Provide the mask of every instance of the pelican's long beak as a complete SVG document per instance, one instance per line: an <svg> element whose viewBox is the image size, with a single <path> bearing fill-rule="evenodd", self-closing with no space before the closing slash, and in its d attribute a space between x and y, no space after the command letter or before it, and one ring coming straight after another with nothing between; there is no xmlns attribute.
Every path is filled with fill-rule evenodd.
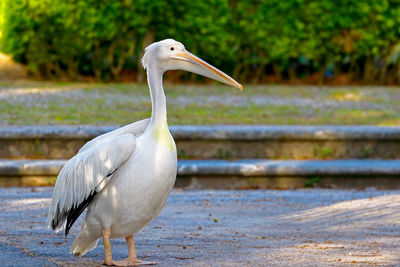
<svg viewBox="0 0 400 267"><path fill-rule="evenodd" d="M175 59L179 59L180 63L178 68L202 75L221 82L232 86L238 88L242 90L243 86L237 82L232 78L223 72L219 70L213 66L204 61L198 57L185 50L182 51L182 52L175 54Z"/></svg>

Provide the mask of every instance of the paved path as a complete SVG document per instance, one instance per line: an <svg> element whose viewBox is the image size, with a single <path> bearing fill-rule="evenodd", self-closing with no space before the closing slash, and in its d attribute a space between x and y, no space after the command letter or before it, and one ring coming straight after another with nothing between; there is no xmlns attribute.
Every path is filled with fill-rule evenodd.
<svg viewBox="0 0 400 267"><path fill-rule="evenodd" d="M136 235L136 242L138 255L141 259L158 261L161 266L400 266L400 191L382 191L376 190L354 191L317 189L302 190L216 191L189 191L175 190L169 199L168 204L157 219ZM0 193L0 266L94 266L102 260L103 250L102 242L92 251L80 259L68 254L68 250L79 228L80 220L72 229L71 236L65 239L61 233L57 234L52 233L44 226L51 195L51 188L17 188L7 189L1 188ZM123 240L112 240L113 253L116 259L124 258L127 253Z"/></svg>

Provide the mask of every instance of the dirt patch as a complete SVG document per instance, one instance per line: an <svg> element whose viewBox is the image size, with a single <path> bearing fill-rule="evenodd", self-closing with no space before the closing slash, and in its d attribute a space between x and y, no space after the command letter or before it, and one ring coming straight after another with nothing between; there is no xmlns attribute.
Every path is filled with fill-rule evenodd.
<svg viewBox="0 0 400 267"><path fill-rule="evenodd" d="M6 55L2 53L0 53L0 81L18 80L27 78L28 71L26 67L21 64L14 62L11 56Z"/></svg>

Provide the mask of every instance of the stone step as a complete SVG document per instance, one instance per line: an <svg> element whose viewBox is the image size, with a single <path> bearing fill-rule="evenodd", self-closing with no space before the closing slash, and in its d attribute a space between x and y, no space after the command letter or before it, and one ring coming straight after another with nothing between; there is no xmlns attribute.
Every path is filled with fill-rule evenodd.
<svg viewBox="0 0 400 267"><path fill-rule="evenodd" d="M247 160L228 161L222 160L180 160L178 166L178 175L183 176L205 176L209 175L214 176L282 176L290 177L301 176L400 176L400 160L356 160L352 159L346 160L271 160L249 159Z"/></svg>
<svg viewBox="0 0 400 267"><path fill-rule="evenodd" d="M327 176L400 176L400 160L356 160L352 159L344 160L276 160L249 159L245 160L228 161L224 160L178 160L178 176L203 176L207 175L224 176L319 176L317 175ZM0 160L0 176L26 176L35 175L52 176L57 175L67 160Z"/></svg>
<svg viewBox="0 0 400 267"><path fill-rule="evenodd" d="M222 160L178 160L178 177L184 179L190 178L190 183L204 179L208 181L211 186L215 182L219 183L224 181L225 177L232 178L259 179L268 178L297 177L317 179L325 177L338 177L343 178L347 177L370 178L400 178L400 160L329 160L325 161L321 160L272 160L249 159L245 160L230 161ZM45 183L50 184L54 182L56 177L67 160L0 160L0 175L1 179L14 178L33 178L30 180L44 179ZM51 182L48 177L53 177ZM186 184L183 180L179 183Z"/></svg>
<svg viewBox="0 0 400 267"><path fill-rule="evenodd" d="M400 127L360 126L254 126L226 125L222 126L169 126L177 145L179 159L223 159L227 160L251 158L308 160L309 159L345 159L349 158L360 159L400 159ZM63 159L72 157L89 140L103 133L113 130L117 126L9 126L0 128L0 158L10 158Z"/></svg>

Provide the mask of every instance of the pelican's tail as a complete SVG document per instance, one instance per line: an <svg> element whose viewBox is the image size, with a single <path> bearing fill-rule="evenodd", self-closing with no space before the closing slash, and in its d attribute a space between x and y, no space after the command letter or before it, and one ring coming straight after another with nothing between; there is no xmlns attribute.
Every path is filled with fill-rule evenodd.
<svg viewBox="0 0 400 267"><path fill-rule="evenodd" d="M69 252L70 254L74 254L79 257L84 255L89 251L93 249L97 246L98 241L98 237L95 237L91 234L88 232L86 227L82 227L82 229L75 240L74 241L71 247Z"/></svg>

